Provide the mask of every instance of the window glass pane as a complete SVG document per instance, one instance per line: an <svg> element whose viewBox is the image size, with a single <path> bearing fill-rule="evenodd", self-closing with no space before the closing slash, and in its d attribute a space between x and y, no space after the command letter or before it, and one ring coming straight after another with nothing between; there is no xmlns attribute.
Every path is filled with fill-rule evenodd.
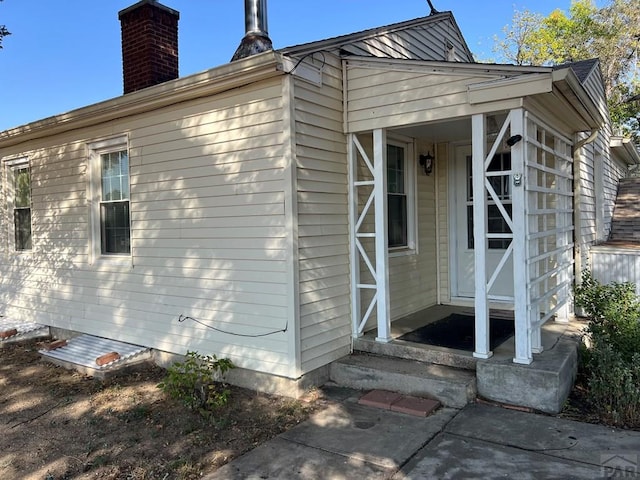
<svg viewBox="0 0 640 480"><path fill-rule="evenodd" d="M488 233L511 233L507 223L503 217L498 207L487 191L487 219ZM510 217L512 210L509 177L508 175L495 176L488 177L488 180ZM467 157L467 242L469 250L474 248L473 225L472 166L471 161L471 157ZM510 153L499 153L494 156L488 168L489 172L507 171L511 169L511 158ZM488 239L488 249L506 249L512 241L509 239Z"/></svg>
<svg viewBox="0 0 640 480"><path fill-rule="evenodd" d="M130 198L129 189L129 171L128 156L126 151L119 152L120 158L120 177L121 181L120 186L122 194L122 198L126 199Z"/></svg>
<svg viewBox="0 0 640 480"><path fill-rule="evenodd" d="M472 171L472 157L468 155L466 159L467 165L467 201L472 201L473 199L473 194Z"/></svg>
<svg viewBox="0 0 640 480"><path fill-rule="evenodd" d="M499 198L504 200L510 198L509 183L509 175L498 176L488 177L489 181ZM510 153L503 153L501 154L496 154L493 158L488 168L489 172L508 171L511 169L511 158Z"/></svg>
<svg viewBox="0 0 640 480"><path fill-rule="evenodd" d="M30 207L30 173L28 168L21 168L14 170L15 192L15 198L14 203L15 207L21 208Z"/></svg>
<svg viewBox="0 0 640 480"><path fill-rule="evenodd" d="M126 151L121 151L101 155L102 201L117 201L129 198L129 175L128 156Z"/></svg>
<svg viewBox="0 0 640 480"><path fill-rule="evenodd" d="M405 193L405 187L404 183L405 179L404 158L404 148L393 145L387 145L387 183L388 193Z"/></svg>
<svg viewBox="0 0 640 480"><path fill-rule="evenodd" d="M126 254L130 253L130 232L129 209L129 201L106 203L101 204L101 219L102 253L109 254Z"/></svg>
<svg viewBox="0 0 640 480"><path fill-rule="evenodd" d="M394 145L387 145L387 187L388 193L387 197L388 219L388 248L401 247L407 247L408 241L407 194L406 196L405 181L406 176L405 165L405 148Z"/></svg>
<svg viewBox="0 0 640 480"><path fill-rule="evenodd" d="M408 241L407 236L407 197L404 195L388 195L388 244L389 248L407 246Z"/></svg>
<svg viewBox="0 0 640 480"><path fill-rule="evenodd" d="M15 248L17 251L28 250L32 249L31 228L31 208L25 208L23 209L15 209L14 212L15 236Z"/></svg>

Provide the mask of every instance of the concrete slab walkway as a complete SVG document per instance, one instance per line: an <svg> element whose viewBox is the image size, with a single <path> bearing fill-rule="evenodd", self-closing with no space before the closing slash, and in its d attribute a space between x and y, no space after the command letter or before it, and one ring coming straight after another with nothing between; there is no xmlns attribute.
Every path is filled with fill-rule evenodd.
<svg viewBox="0 0 640 480"><path fill-rule="evenodd" d="M263 479L336 479L463 479L478 478L487 479L510 478L544 480L557 479L640 478L640 432L626 431L480 404L472 404L461 410L443 408L424 418L356 404L357 398L350 397L315 415L307 421L228 464L206 478L210 480Z"/></svg>

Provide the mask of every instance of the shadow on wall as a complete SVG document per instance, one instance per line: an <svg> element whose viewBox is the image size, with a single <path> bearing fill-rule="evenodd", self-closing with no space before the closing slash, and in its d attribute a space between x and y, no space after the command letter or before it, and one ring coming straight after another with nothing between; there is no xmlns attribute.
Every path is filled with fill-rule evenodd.
<svg viewBox="0 0 640 480"><path fill-rule="evenodd" d="M280 83L275 81L260 90L240 89L231 94L190 102L126 120L113 121L100 127L77 131L73 141L62 145L40 142L28 152L32 171L32 219L33 251L29 254L4 256L0 297L7 316L179 353L194 350L230 357L237 365L257 369L268 368L287 374L288 346L286 333L257 338L233 335L256 335L285 329L287 316L287 224L284 207L284 165ZM131 199L131 264L115 264L103 259L90 264L91 210L87 194L89 178L86 139L107 138L114 132L129 135ZM188 315L220 330L216 331L194 322L178 322L179 315Z"/></svg>

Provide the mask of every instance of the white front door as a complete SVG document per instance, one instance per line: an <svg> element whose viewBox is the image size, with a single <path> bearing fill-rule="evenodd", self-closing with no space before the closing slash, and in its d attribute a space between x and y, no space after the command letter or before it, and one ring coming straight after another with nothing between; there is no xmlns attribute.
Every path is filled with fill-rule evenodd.
<svg viewBox="0 0 640 480"><path fill-rule="evenodd" d="M474 247L473 231L471 145L456 146L451 188L453 211L451 239L452 262L452 292L454 297L474 297L475 288ZM513 297L513 266L512 255L509 258L498 275L489 292L489 298L498 301ZM502 239L488 239L487 268L488 281L499 264L511 240ZM490 177L490 181L507 211L511 213L511 192L510 175ZM491 198L488 198L488 233L502 233L510 231L499 210ZM509 151L495 154L488 171L511 170L511 160Z"/></svg>

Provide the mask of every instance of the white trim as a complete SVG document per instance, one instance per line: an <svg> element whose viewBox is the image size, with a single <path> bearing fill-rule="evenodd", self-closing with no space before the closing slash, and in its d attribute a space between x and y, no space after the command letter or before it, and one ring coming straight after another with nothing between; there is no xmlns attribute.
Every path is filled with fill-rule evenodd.
<svg viewBox="0 0 640 480"><path fill-rule="evenodd" d="M412 71L431 74L452 74L481 76L489 78L498 76L502 77L506 75L547 74L554 72L552 67L519 66L509 65L455 62L427 60L401 59L394 59L383 57L344 56L344 59L349 67L353 66L361 68L375 68L388 67L398 71Z"/></svg>
<svg viewBox="0 0 640 480"><path fill-rule="evenodd" d="M388 219L387 200L387 144L386 131L382 129L374 129L373 134L374 166L375 218L376 281L377 287L377 312L378 334L375 341L382 342L390 342L392 339L390 331L390 307L388 249L388 240L387 223Z"/></svg>
<svg viewBox="0 0 640 480"><path fill-rule="evenodd" d="M532 74L528 74L514 77L500 78L468 85L467 90L468 100L470 105L474 105L524 97L552 92L553 86L552 79L550 73L538 73Z"/></svg>
<svg viewBox="0 0 640 480"><path fill-rule="evenodd" d="M130 166L129 141L128 134L94 141L87 144L87 153L89 180L87 186L87 194L90 218L89 253L89 264L97 266L105 264L133 268L133 244L129 254L114 254L106 255L102 254L100 216L101 188L101 174L100 155L125 150L129 156L129 170ZM129 198L130 212L130 224L131 222L131 201ZM131 177L129 174L129 182Z"/></svg>
<svg viewBox="0 0 640 480"><path fill-rule="evenodd" d="M487 218L487 199L485 188L486 131L484 114L477 114L472 116L472 169L474 236L475 280L475 293L474 297L475 317L475 348L473 354L474 358L489 359L493 354L490 349L489 336L489 315L488 292L486 278L486 264L487 242L486 230Z"/></svg>
<svg viewBox="0 0 640 480"><path fill-rule="evenodd" d="M29 164L29 160L28 156L25 156L22 155L6 160L3 159L3 163L7 166L12 167L18 166L24 164Z"/></svg>
<svg viewBox="0 0 640 480"><path fill-rule="evenodd" d="M8 235L7 242L8 252L13 255L22 256L31 256L33 251L33 215L32 185L31 164L28 156L21 155L3 160L5 167L6 189L6 198L7 214L6 218ZM14 174L15 170L24 168L25 167L29 169L30 196L29 194L31 217L31 248L19 250L16 248L15 233L15 221L14 217L15 203L15 178Z"/></svg>
<svg viewBox="0 0 640 480"><path fill-rule="evenodd" d="M390 133L387 137L386 145L398 146L405 149L404 161L405 179L405 192L407 203L407 245L398 247L389 247L388 252L390 257L398 257L418 254L418 245L419 243L417 233L418 216L417 211L417 172L416 165L417 161L415 140L409 137L399 135ZM385 200L387 199L387 195L385 191ZM386 170L386 160L385 162L385 172Z"/></svg>
<svg viewBox="0 0 640 480"><path fill-rule="evenodd" d="M526 224L528 217L526 197L527 175L527 162L526 158L527 132L525 132L525 123L524 111L520 109L510 111L511 135L520 134L524 139L511 147L512 174L521 174L521 181L519 185L512 188L512 199L513 237L512 244L514 248L513 256L514 286L515 336L515 356L512 362L522 364L529 364L533 361L532 354L531 328L529 316L528 277L527 261L528 257Z"/></svg>
<svg viewBox="0 0 640 480"><path fill-rule="evenodd" d="M355 134L351 133L347 137L348 161L348 181L349 187L348 191L349 213L350 253L351 295L352 337L356 338L362 335L359 325L361 320L361 300L359 284L360 284L360 256L358 250L357 229L358 215L358 194L356 186L358 166L356 149L353 143L358 140Z"/></svg>
<svg viewBox="0 0 640 480"><path fill-rule="evenodd" d="M299 321L300 317L299 251L297 183L296 149L295 140L296 134L294 81L293 77L289 76L282 83L283 111L283 127L287 141L284 145L285 169L284 167L285 220L288 227L287 248L289 252L286 263L287 273L287 324L288 330L286 334L291 347L288 353L290 357L290 370L289 374L291 378L299 378L302 374L302 362Z"/></svg>
<svg viewBox="0 0 640 480"><path fill-rule="evenodd" d="M101 153L107 153L117 151L122 147L128 145L128 135L125 134L110 138L102 139L91 142L87 144L88 149L93 151L97 150L101 150Z"/></svg>
<svg viewBox="0 0 640 480"><path fill-rule="evenodd" d="M360 229L372 206L379 193L376 189L376 172L373 161L364 149L356 134L349 134L349 191L350 207L349 227L351 239L351 266L352 306L353 336L357 337L361 335L379 299L379 286L377 282L377 268L362 243L360 239L375 239L379 236L376 231L379 223L374 220L374 232L361 232ZM375 290L371 298L364 314L361 314L361 290ZM361 283L360 277L361 261L365 264L372 278L371 283L365 284ZM361 212L359 208L359 190L360 186L370 191ZM360 156L367 171L364 181L359 179ZM386 235L386 228L382 233Z"/></svg>

